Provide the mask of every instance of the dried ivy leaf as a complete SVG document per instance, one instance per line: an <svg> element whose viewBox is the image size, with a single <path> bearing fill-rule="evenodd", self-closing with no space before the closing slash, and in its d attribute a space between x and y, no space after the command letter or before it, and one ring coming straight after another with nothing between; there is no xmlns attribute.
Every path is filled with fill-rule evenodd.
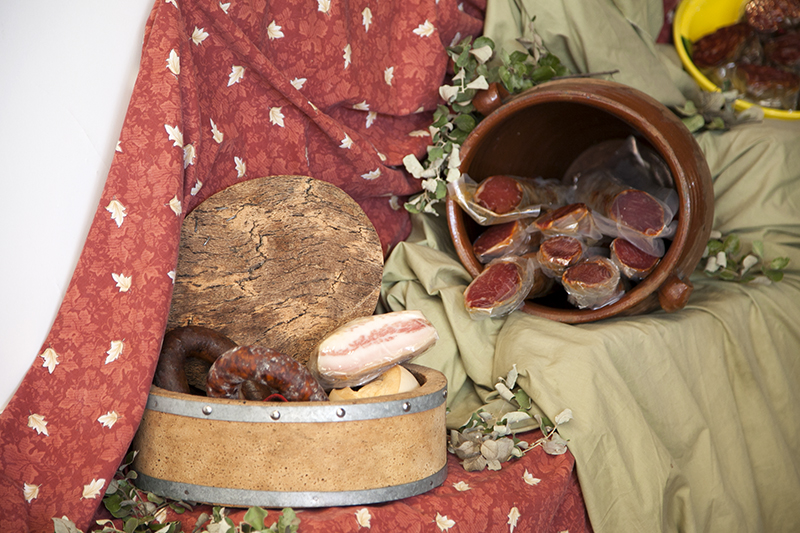
<svg viewBox="0 0 800 533"><path fill-rule="evenodd" d="M481 455L479 454L474 457L468 459L462 462L463 467L467 471L482 471L487 465L487 460Z"/></svg>
<svg viewBox="0 0 800 533"><path fill-rule="evenodd" d="M565 440L556 433L554 433L551 438L545 441L542 446L545 452L551 455L559 455L564 454L567 450L567 441Z"/></svg>

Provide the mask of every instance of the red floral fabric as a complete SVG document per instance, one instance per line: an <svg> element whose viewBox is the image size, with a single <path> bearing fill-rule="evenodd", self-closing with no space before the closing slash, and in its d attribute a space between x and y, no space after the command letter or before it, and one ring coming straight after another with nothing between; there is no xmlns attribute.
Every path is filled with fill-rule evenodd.
<svg viewBox="0 0 800 533"><path fill-rule="evenodd" d="M547 455L541 448L534 448L522 458L503 463L500 471L466 472L455 456L448 454L448 476L442 485L420 495L393 502L362 506L296 510L301 521L300 530L305 533L348 533L368 530L372 533L423 532L492 532L583 533L592 531L578 483L573 456L568 453L558 456ZM169 511L164 521L180 521L184 531L191 531L201 514L212 515L211 506L201 505L181 515ZM228 509L229 516L237 526L242 521L246 509ZM279 518L280 510L269 511L266 522L269 526ZM531 443L541 436L540 431L520 436ZM102 523L112 517L102 509L94 519Z"/></svg>
<svg viewBox="0 0 800 533"><path fill-rule="evenodd" d="M364 0L275 1L257 0L156 0L146 26L140 69L104 191L83 251L51 330L19 388L0 417L0 521L8 531L53 531L52 517L66 516L83 529L88 525L140 422L163 336L172 292L181 222L188 212L210 195L242 180L280 174L309 175L335 184L353 196L376 226L386 253L409 233L410 225L402 198L420 189L418 182L403 172L400 159L409 152L422 156L429 141L425 134L447 66L445 47L457 38L480 33L482 6L448 0L410 0L401 4Z"/></svg>

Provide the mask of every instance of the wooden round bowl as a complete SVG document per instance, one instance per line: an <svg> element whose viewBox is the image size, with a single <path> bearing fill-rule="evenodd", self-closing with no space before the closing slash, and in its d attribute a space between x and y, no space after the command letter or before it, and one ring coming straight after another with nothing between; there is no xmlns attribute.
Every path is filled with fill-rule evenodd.
<svg viewBox="0 0 800 533"><path fill-rule="evenodd" d="M679 198L678 223L677 230L663 258L654 271L613 304L597 309L576 309L560 296L525 302L522 311L566 323L585 323L620 315L642 314L660 308L672 312L684 307L692 290L689 278L702 256L712 229L714 200L711 176L704 156L691 133L669 109L642 92L618 83L592 79L550 81L514 97L490 113L471 133L461 147L461 171L479 182L495 173L560 179L571 163L587 148L606 140L627 138L630 134L660 154L670 168ZM446 203L448 225L459 259L474 278L484 267L474 256L472 243L482 229L448 196Z"/></svg>

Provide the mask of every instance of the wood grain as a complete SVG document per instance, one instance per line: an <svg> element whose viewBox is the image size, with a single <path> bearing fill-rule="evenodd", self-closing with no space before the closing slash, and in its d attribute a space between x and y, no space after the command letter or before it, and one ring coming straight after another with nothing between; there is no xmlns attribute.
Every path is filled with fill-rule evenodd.
<svg viewBox="0 0 800 533"><path fill-rule="evenodd" d="M183 223L175 285L167 329L189 324L214 328L241 345L260 344L282 352L305 363L320 340L335 328L355 318L373 314L378 301L383 265L383 255L378 235L362 210L347 194L331 184L303 176L276 176L246 181L228 188L210 197L187 215Z"/></svg>

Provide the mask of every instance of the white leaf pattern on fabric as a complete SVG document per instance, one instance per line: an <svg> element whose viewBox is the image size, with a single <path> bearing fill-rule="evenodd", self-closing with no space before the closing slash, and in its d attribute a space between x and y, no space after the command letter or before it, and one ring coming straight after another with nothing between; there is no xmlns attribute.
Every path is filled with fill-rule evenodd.
<svg viewBox="0 0 800 533"><path fill-rule="evenodd" d="M189 144L184 146L184 169L193 164L196 156L196 152L193 144Z"/></svg>
<svg viewBox="0 0 800 533"><path fill-rule="evenodd" d="M34 499L38 498L41 485L36 485L25 483L23 485L23 492L25 500L29 503Z"/></svg>
<svg viewBox="0 0 800 533"><path fill-rule="evenodd" d="M228 14L228 10L230 7L231 3L224 3L220 2L219 5L225 14Z"/></svg>
<svg viewBox="0 0 800 533"><path fill-rule="evenodd" d="M352 50L350 44L348 44L343 48L344 68L346 69L348 68L351 62L351 56Z"/></svg>
<svg viewBox="0 0 800 533"><path fill-rule="evenodd" d="M93 499L100 495L102 491L103 487L105 483L105 479L101 478L99 479L93 479L89 484L84 485L81 499Z"/></svg>
<svg viewBox="0 0 800 533"><path fill-rule="evenodd" d="M362 12L362 23L365 28L365 32L369 32L369 27L372 22L372 13L369 7L366 7Z"/></svg>
<svg viewBox="0 0 800 533"><path fill-rule="evenodd" d="M515 505L510 511L508 515L508 520L507 524L510 525L510 533L513 533L514 529L517 525L518 520L521 515L517 507Z"/></svg>
<svg viewBox="0 0 800 533"><path fill-rule="evenodd" d="M318 11L323 12L321 13L329 14L330 9L331 5L331 0L317 0L318 6Z"/></svg>
<svg viewBox="0 0 800 533"><path fill-rule="evenodd" d="M267 31L268 38L271 40L282 38L285 36L280 25L278 25L274 19L268 26Z"/></svg>
<svg viewBox="0 0 800 533"><path fill-rule="evenodd" d="M389 200L390 207L395 211L399 210L401 206L400 207L399 197L395 195L392 195Z"/></svg>
<svg viewBox="0 0 800 533"><path fill-rule="evenodd" d="M407 134L411 137L428 137L430 136L430 132L426 130L414 130L410 132Z"/></svg>
<svg viewBox="0 0 800 533"><path fill-rule="evenodd" d="M231 72L229 75L229 80L227 86L229 87L235 84L240 82L244 75L244 70L245 70L243 66L232 66Z"/></svg>
<svg viewBox="0 0 800 533"><path fill-rule="evenodd" d="M176 51L172 49L169 54L167 61L167 68L176 76L180 74L180 59Z"/></svg>
<svg viewBox="0 0 800 533"><path fill-rule="evenodd" d="M117 360L121 355L123 351L124 347L124 342L119 340L115 341L111 341L110 345L110 349L106 352L107 356L105 360L105 364L108 364Z"/></svg>
<svg viewBox="0 0 800 533"><path fill-rule="evenodd" d="M51 348L47 348L40 356L44 361L42 366L48 369L49 373L52 374L56 367L59 363L58 359L59 355Z"/></svg>
<svg viewBox="0 0 800 533"><path fill-rule="evenodd" d="M169 3L173 5L176 8L178 8L176 1L177 0L165 0L165 3Z"/></svg>
<svg viewBox="0 0 800 533"><path fill-rule="evenodd" d="M366 180L374 180L380 177L381 176L381 172L380 168L376 168L376 169L367 173L361 175L361 179L362 178Z"/></svg>
<svg viewBox="0 0 800 533"><path fill-rule="evenodd" d="M117 141L115 149L116 152L120 152L121 154L122 150L121 145L121 141Z"/></svg>
<svg viewBox="0 0 800 533"><path fill-rule="evenodd" d="M224 134L219 130L217 125L214 123L213 119L210 119L211 128L212 136L215 142L221 144L224 138Z"/></svg>
<svg viewBox="0 0 800 533"><path fill-rule="evenodd" d="M96 420L100 423L105 427L110 428L116 423L119 418L118 412L114 411L110 411L104 415L101 416Z"/></svg>
<svg viewBox="0 0 800 533"><path fill-rule="evenodd" d="M352 148L353 144L354 144L351 138L345 132L345 135L344 140L343 138L339 147L341 148L348 149Z"/></svg>
<svg viewBox="0 0 800 533"><path fill-rule="evenodd" d="M294 78L290 83L298 91L302 89L307 80L307 78Z"/></svg>
<svg viewBox="0 0 800 533"><path fill-rule="evenodd" d="M246 164L242 159L238 157L234 157L235 167L237 173L237 177L240 178L244 177L246 174Z"/></svg>
<svg viewBox="0 0 800 533"><path fill-rule="evenodd" d="M172 126L168 124L165 124L165 129L169 136L169 140L173 141L173 146L183 148L184 145L182 133L176 124L176 126Z"/></svg>
<svg viewBox="0 0 800 533"><path fill-rule="evenodd" d="M39 435L45 434L44 435L49 437L49 433L46 427L47 423L45 420L43 415L37 414L33 414L29 415L27 427L34 429Z"/></svg>
<svg viewBox="0 0 800 533"><path fill-rule="evenodd" d="M360 527L371 528L370 522L371 518L371 514L367 508L362 508L355 512L356 521Z"/></svg>
<svg viewBox="0 0 800 533"><path fill-rule="evenodd" d="M277 126L284 127L284 116L282 112L282 107L271 107L269 113L269 119L272 124Z"/></svg>
<svg viewBox="0 0 800 533"><path fill-rule="evenodd" d="M121 227L125 217L127 215L125 206L122 203L115 199L111 200L106 209L111 215L112 220L116 223L118 227Z"/></svg>
<svg viewBox="0 0 800 533"><path fill-rule="evenodd" d="M169 204L168 204L170 208L176 215L180 215L182 212L182 208L181 201L176 197L178 196L174 196L170 201Z"/></svg>
<svg viewBox="0 0 800 533"><path fill-rule="evenodd" d="M431 36L434 32L435 28L432 23L431 23L426 19L424 23L420 24L418 27L413 30L412 29L413 33L421 37L427 37Z"/></svg>
<svg viewBox="0 0 800 533"><path fill-rule="evenodd" d="M127 292L131 288L132 280L131 276L126 276L120 272L120 274L112 273L112 277L116 283L116 285L119 289L119 292Z"/></svg>
<svg viewBox="0 0 800 533"><path fill-rule="evenodd" d="M176 272L173 270L172 270L168 272L167 275L171 280L174 285L176 277Z"/></svg>
<svg viewBox="0 0 800 533"><path fill-rule="evenodd" d="M459 482L453 484L453 486L457 491L462 492L466 491L471 490L471 488L467 483L463 481L459 481Z"/></svg>
<svg viewBox="0 0 800 533"><path fill-rule="evenodd" d="M368 128L374 123L376 118L377 118L377 112L371 111L367 113L366 122L366 128Z"/></svg>
<svg viewBox="0 0 800 533"><path fill-rule="evenodd" d="M377 154L379 158L382 162L384 162L388 159L387 158L383 153L379 152L377 152Z"/></svg>
<svg viewBox="0 0 800 533"><path fill-rule="evenodd" d="M191 196L196 196L198 192L199 192L203 185L203 183L199 180L197 180L195 185L194 185L190 191Z"/></svg>
<svg viewBox="0 0 800 533"><path fill-rule="evenodd" d="M355 110L365 111L369 111L369 105L365 100L361 102L353 105L352 108Z"/></svg>
<svg viewBox="0 0 800 533"><path fill-rule="evenodd" d="M209 35L203 28L199 28L195 26L192 35L191 39L196 45L200 45Z"/></svg>
<svg viewBox="0 0 800 533"><path fill-rule="evenodd" d="M394 75L394 67L387 67L384 71L384 80L387 85L392 86L393 79Z"/></svg>
<svg viewBox="0 0 800 533"><path fill-rule="evenodd" d="M447 516L443 516L437 513L436 518L436 523L441 532L449 529L455 525L455 521L451 519L450 520Z"/></svg>

